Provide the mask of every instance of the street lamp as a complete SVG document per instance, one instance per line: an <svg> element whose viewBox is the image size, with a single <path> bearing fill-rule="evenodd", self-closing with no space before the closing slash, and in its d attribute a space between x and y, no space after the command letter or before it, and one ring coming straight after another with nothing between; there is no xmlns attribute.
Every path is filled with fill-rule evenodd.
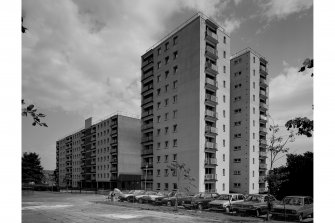
<svg viewBox="0 0 335 223"><path fill-rule="evenodd" d="M147 174L148 164L147 162L145 167L146 167L145 181L145 192L146 190L146 186Z"/></svg>

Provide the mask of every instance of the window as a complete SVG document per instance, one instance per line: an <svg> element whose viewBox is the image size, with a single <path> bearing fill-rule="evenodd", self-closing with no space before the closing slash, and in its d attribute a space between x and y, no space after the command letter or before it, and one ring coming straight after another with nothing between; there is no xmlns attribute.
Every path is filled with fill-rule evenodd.
<svg viewBox="0 0 335 223"><path fill-rule="evenodd" d="M254 189L254 183L252 183L252 189Z"/></svg>
<svg viewBox="0 0 335 223"><path fill-rule="evenodd" d="M226 81L223 81L223 87L226 88Z"/></svg>
<svg viewBox="0 0 335 223"><path fill-rule="evenodd" d="M225 183L222 184L223 192L225 189Z"/></svg>
<svg viewBox="0 0 335 223"><path fill-rule="evenodd" d="M252 172L252 177L256 176L255 175L255 171Z"/></svg>
<svg viewBox="0 0 335 223"><path fill-rule="evenodd" d="M237 121L239 122L234 122L234 126L240 126L241 125L241 121Z"/></svg>
<svg viewBox="0 0 335 223"><path fill-rule="evenodd" d="M255 114L255 107L253 107L253 114Z"/></svg>
<svg viewBox="0 0 335 223"><path fill-rule="evenodd" d="M160 96L161 91L160 87L158 90L157 88L157 96Z"/></svg>
<svg viewBox="0 0 335 223"><path fill-rule="evenodd" d="M157 116L157 123L160 123L161 116Z"/></svg>
<svg viewBox="0 0 335 223"><path fill-rule="evenodd" d="M239 158L235 159L234 158L234 163L241 163L241 159Z"/></svg>
<svg viewBox="0 0 335 223"><path fill-rule="evenodd" d="M255 103L255 95L253 95L253 100Z"/></svg>
<svg viewBox="0 0 335 223"><path fill-rule="evenodd" d="M161 48L158 48L157 53L158 51L158 55L161 55Z"/></svg>
<svg viewBox="0 0 335 223"><path fill-rule="evenodd" d="M157 190L160 190L160 183L157 183Z"/></svg>
<svg viewBox="0 0 335 223"><path fill-rule="evenodd" d="M226 58L226 51L223 51L223 57Z"/></svg>
<svg viewBox="0 0 335 223"><path fill-rule="evenodd" d="M157 136L160 136L160 133L161 129L157 129Z"/></svg>
<svg viewBox="0 0 335 223"><path fill-rule="evenodd" d="M173 131L174 133L177 132L177 125L173 125Z"/></svg>
<svg viewBox="0 0 335 223"><path fill-rule="evenodd" d="M158 70L161 66L161 64L160 60L157 64L157 65Z"/></svg>
<svg viewBox="0 0 335 223"><path fill-rule="evenodd" d="M225 163L225 154L223 154L223 160Z"/></svg>
<svg viewBox="0 0 335 223"><path fill-rule="evenodd" d="M173 117L174 119L177 118L177 110L174 110L173 113Z"/></svg>
<svg viewBox="0 0 335 223"><path fill-rule="evenodd" d="M226 101L226 97L227 96L223 95L223 100L224 104Z"/></svg>
<svg viewBox="0 0 335 223"><path fill-rule="evenodd" d="M160 169L157 169L157 175L159 178L160 174Z"/></svg>
<svg viewBox="0 0 335 223"><path fill-rule="evenodd" d="M226 73L226 66L223 66L223 73Z"/></svg>
<svg viewBox="0 0 335 223"><path fill-rule="evenodd" d="M234 112L235 114L240 113L241 113L241 108L237 109L235 109Z"/></svg>
<svg viewBox="0 0 335 223"><path fill-rule="evenodd" d="M177 159L177 154L173 154L173 161L176 161Z"/></svg>
<svg viewBox="0 0 335 223"><path fill-rule="evenodd" d="M165 44L165 51L169 49L169 42L168 42L166 43Z"/></svg>
<svg viewBox="0 0 335 223"><path fill-rule="evenodd" d="M177 81L176 79L173 83L173 88L176 89L177 87Z"/></svg>
<svg viewBox="0 0 335 223"><path fill-rule="evenodd" d="M234 138L241 138L241 134L240 133L238 134L234 134Z"/></svg>
<svg viewBox="0 0 335 223"><path fill-rule="evenodd" d="M178 40L178 36L175 36L173 39L173 45L176 45Z"/></svg>
<svg viewBox="0 0 335 223"><path fill-rule="evenodd" d="M227 111L223 110L223 117L226 117L226 112Z"/></svg>
<svg viewBox="0 0 335 223"><path fill-rule="evenodd" d="M165 161L163 162L167 163L168 161L168 155L165 155Z"/></svg>
<svg viewBox="0 0 335 223"><path fill-rule="evenodd" d="M177 139L174 139L173 142L173 147L177 147L178 143L177 144Z"/></svg>
<svg viewBox="0 0 335 223"><path fill-rule="evenodd" d="M168 90L168 86L170 85L167 85L169 84L165 85L165 92L169 91Z"/></svg>
<svg viewBox="0 0 335 223"><path fill-rule="evenodd" d="M223 43L226 44L226 36L224 36L223 39Z"/></svg>
<svg viewBox="0 0 335 223"><path fill-rule="evenodd" d="M253 133L253 139L255 139L255 133Z"/></svg>
<svg viewBox="0 0 335 223"><path fill-rule="evenodd" d="M165 78L167 79L169 75L169 71L166 71L165 74Z"/></svg>
<svg viewBox="0 0 335 223"><path fill-rule="evenodd" d="M239 188L241 186L240 183L235 183L233 184L235 188Z"/></svg>
<svg viewBox="0 0 335 223"><path fill-rule="evenodd" d="M157 145L157 149L160 149L161 143L158 142Z"/></svg>
<svg viewBox="0 0 335 223"><path fill-rule="evenodd" d="M242 84L241 83L234 86L236 88L241 88Z"/></svg>
<svg viewBox="0 0 335 223"><path fill-rule="evenodd" d="M177 101L177 95L173 96L173 103L176 103Z"/></svg>
<svg viewBox="0 0 335 223"><path fill-rule="evenodd" d="M165 57L165 64L168 64L169 62L169 56Z"/></svg>
<svg viewBox="0 0 335 223"><path fill-rule="evenodd" d="M253 63L255 63L255 57L253 57Z"/></svg>
<svg viewBox="0 0 335 223"><path fill-rule="evenodd" d="M168 176L168 169L165 169L165 176Z"/></svg>
<svg viewBox="0 0 335 223"><path fill-rule="evenodd" d="M164 100L165 106L168 106L169 100L168 98Z"/></svg>
<svg viewBox="0 0 335 223"><path fill-rule="evenodd" d="M173 69L173 73L176 74L178 70L178 66L174 66Z"/></svg>
<svg viewBox="0 0 335 223"><path fill-rule="evenodd" d="M253 144L253 152L255 152L255 146Z"/></svg>
<svg viewBox="0 0 335 223"><path fill-rule="evenodd" d="M225 142L227 141L223 140L223 147L225 147Z"/></svg>
<svg viewBox="0 0 335 223"><path fill-rule="evenodd" d="M223 175L221 176L225 176L225 169L223 169Z"/></svg>
<svg viewBox="0 0 335 223"><path fill-rule="evenodd" d="M167 192L168 189L168 183L163 184L165 185L164 187L164 191L165 189Z"/></svg>
<svg viewBox="0 0 335 223"><path fill-rule="evenodd" d="M157 82L158 84L161 80L161 75L158 75L157 78Z"/></svg>
<svg viewBox="0 0 335 223"><path fill-rule="evenodd" d="M255 164L255 158L253 158L253 164Z"/></svg>
<svg viewBox="0 0 335 223"><path fill-rule="evenodd" d="M157 156L157 163L160 163L160 156Z"/></svg>
<svg viewBox="0 0 335 223"><path fill-rule="evenodd" d="M255 76L255 69L253 69L253 76Z"/></svg>
<svg viewBox="0 0 335 223"><path fill-rule="evenodd" d="M241 175L240 171L236 171L236 170L232 173L235 175Z"/></svg>
<svg viewBox="0 0 335 223"><path fill-rule="evenodd" d="M160 109L161 105L161 102L157 102L157 110Z"/></svg>
<svg viewBox="0 0 335 223"><path fill-rule="evenodd" d="M255 82L253 82L253 89L255 89Z"/></svg>
<svg viewBox="0 0 335 223"><path fill-rule="evenodd" d="M178 55L178 51L175 51L173 54L173 58L176 59L177 59Z"/></svg>
<svg viewBox="0 0 335 223"><path fill-rule="evenodd" d="M165 147L167 150L168 146L168 141L165 141Z"/></svg>
<svg viewBox="0 0 335 223"><path fill-rule="evenodd" d="M255 120L253 120L253 125L255 128Z"/></svg>
<svg viewBox="0 0 335 223"><path fill-rule="evenodd" d="M223 132L227 131L226 130L226 126L224 124L223 126Z"/></svg>
<svg viewBox="0 0 335 223"><path fill-rule="evenodd" d="M169 120L168 119L168 113L165 113L165 121Z"/></svg>
<svg viewBox="0 0 335 223"><path fill-rule="evenodd" d="M168 134L168 127L165 127L165 134Z"/></svg>
<svg viewBox="0 0 335 223"><path fill-rule="evenodd" d="M177 183L173 183L173 190L177 190L178 188L177 187ZM177 174L172 174L175 175Z"/></svg>

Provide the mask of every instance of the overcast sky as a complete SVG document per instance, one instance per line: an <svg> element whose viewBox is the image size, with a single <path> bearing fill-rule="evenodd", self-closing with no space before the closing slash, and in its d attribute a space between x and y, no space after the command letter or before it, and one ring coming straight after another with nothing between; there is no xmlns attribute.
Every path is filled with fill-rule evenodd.
<svg viewBox="0 0 335 223"><path fill-rule="evenodd" d="M60 0L23 0L22 11L24 18L24 25L28 28L28 32L22 35L22 96L26 101L38 105L39 110L48 116L44 119L50 127L46 128L31 126L32 119L22 118L22 151L40 153L42 160L42 164L45 169L54 169L56 164L56 140L84 126L84 119L93 116L93 120L100 119L117 111L122 111L137 115L140 115L140 56L155 43L198 11L201 11L215 20L229 32L231 37L231 54L247 47L251 47L269 60L270 66L270 114L276 123L283 125L287 119L299 116L313 117L313 80L308 73L297 73L304 59L313 57L313 0L220 0L193 0L117 0L78 1ZM296 137L296 142L290 144L290 152L299 153L313 150L313 138ZM277 165L282 165L286 161L282 159Z"/></svg>

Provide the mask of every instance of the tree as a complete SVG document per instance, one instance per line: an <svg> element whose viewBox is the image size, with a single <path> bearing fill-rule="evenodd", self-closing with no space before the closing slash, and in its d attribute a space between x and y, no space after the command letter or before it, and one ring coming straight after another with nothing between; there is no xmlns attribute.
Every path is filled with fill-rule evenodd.
<svg viewBox="0 0 335 223"><path fill-rule="evenodd" d="M27 28L23 26L23 23L24 19L25 18L21 17L21 23L22 21L21 28L21 32L24 33L27 31L25 30L29 30Z"/></svg>
<svg viewBox="0 0 335 223"><path fill-rule="evenodd" d="M31 124L34 126L36 126L37 123L40 126L48 127L46 123L42 123L40 120L40 118L42 118L46 116L45 114L39 113L36 111L38 110L33 108L36 107L32 104L26 107L24 106L25 104L24 100L22 98L21 104L22 102L22 116L27 118L28 114L33 118L34 122Z"/></svg>
<svg viewBox="0 0 335 223"><path fill-rule="evenodd" d="M25 152L23 155L22 160L22 183L28 183L33 182L36 184L37 184L41 183L44 176L43 171L43 169L40 163L40 158L38 154L36 153L29 153Z"/></svg>
<svg viewBox="0 0 335 223"><path fill-rule="evenodd" d="M288 172L286 167L285 166L281 166L277 168L272 169L274 170L269 171L268 178L267 176L269 190L272 192L270 193L276 197L276 198L280 200L281 199L287 194L285 192L284 194L282 188L284 184L288 182Z"/></svg>
<svg viewBox="0 0 335 223"><path fill-rule="evenodd" d="M181 163L181 164L176 161L173 161L169 166L168 164L168 168L170 168L177 177L177 189L176 194L178 193L181 188L187 192L189 192L191 188L191 186L194 187L196 186L192 183L196 180L190 175L190 168L187 168L185 163ZM176 195L175 208L175 210L179 210L177 209L178 203L178 199ZM187 182L186 183L187 185L186 186L182 186L182 182L181 181Z"/></svg>

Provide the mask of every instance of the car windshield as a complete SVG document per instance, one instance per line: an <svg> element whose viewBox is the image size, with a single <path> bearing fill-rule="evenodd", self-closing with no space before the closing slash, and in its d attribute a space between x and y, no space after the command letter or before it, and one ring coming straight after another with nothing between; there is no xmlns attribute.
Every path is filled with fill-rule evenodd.
<svg viewBox="0 0 335 223"><path fill-rule="evenodd" d="M128 194L132 194L136 191L132 190L128 192Z"/></svg>
<svg viewBox="0 0 335 223"><path fill-rule="evenodd" d="M293 205L298 206L303 205L303 198L289 197L285 198L284 198L282 202L283 204L288 205Z"/></svg>
<svg viewBox="0 0 335 223"><path fill-rule="evenodd" d="M145 195L156 195L158 193L150 191L145 193L147 194Z"/></svg>
<svg viewBox="0 0 335 223"><path fill-rule="evenodd" d="M141 195L145 194L145 191L139 191L134 193L136 195Z"/></svg>
<svg viewBox="0 0 335 223"><path fill-rule="evenodd" d="M264 199L260 196L249 195L246 199L246 201L249 201L260 202Z"/></svg>
<svg viewBox="0 0 335 223"><path fill-rule="evenodd" d="M232 195L222 194L224 195L220 195L217 199L218 200L230 200L231 196Z"/></svg>

